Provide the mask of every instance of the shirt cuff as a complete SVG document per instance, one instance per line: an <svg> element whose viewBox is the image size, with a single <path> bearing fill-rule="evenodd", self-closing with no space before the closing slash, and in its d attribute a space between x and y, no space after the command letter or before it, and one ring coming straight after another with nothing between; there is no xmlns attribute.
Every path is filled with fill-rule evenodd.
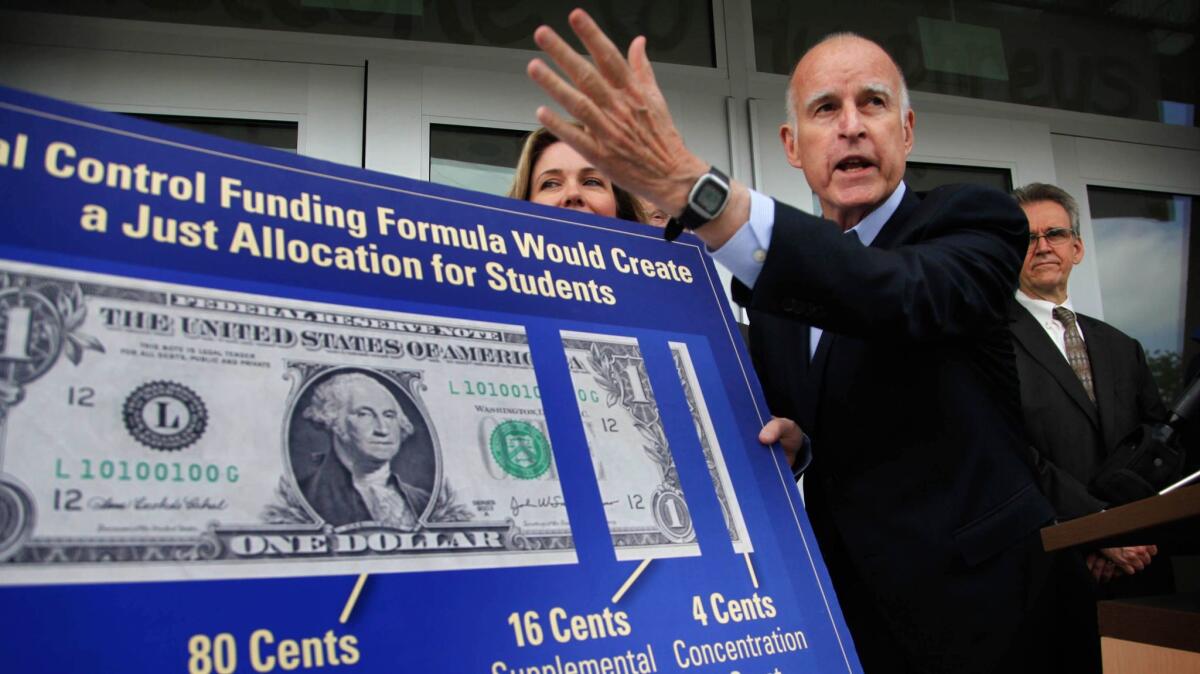
<svg viewBox="0 0 1200 674"><path fill-rule="evenodd" d="M799 480L812 461L812 447L810 437L806 434L802 434L802 443L797 453L796 458L791 467L794 479Z"/></svg>
<svg viewBox="0 0 1200 674"><path fill-rule="evenodd" d="M730 271L735 277L749 288L753 287L766 259L774 224L775 204L774 199L750 189L750 218L720 249L708 251L712 258Z"/></svg>

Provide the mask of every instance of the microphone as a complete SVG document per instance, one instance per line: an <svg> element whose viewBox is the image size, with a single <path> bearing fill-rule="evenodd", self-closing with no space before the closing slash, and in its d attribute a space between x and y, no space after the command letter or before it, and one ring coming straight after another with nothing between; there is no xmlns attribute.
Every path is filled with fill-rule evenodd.
<svg viewBox="0 0 1200 674"><path fill-rule="evenodd" d="M1191 419L1195 418L1200 411L1200 377L1197 377L1176 403L1167 422L1172 428L1178 430L1181 425Z"/></svg>
<svg viewBox="0 0 1200 674"><path fill-rule="evenodd" d="M1179 431L1184 424L1200 415L1200 378L1196 378L1174 405L1165 423L1142 424L1122 440L1115 450L1103 464L1089 486L1089 491L1094 495L1115 505L1126 503L1156 495L1161 488L1165 492L1177 487L1184 466L1185 452L1179 441Z"/></svg>

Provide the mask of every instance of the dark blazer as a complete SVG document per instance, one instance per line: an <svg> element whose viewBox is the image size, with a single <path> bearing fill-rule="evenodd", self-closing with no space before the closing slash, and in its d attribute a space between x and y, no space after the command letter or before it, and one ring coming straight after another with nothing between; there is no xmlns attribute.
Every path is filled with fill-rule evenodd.
<svg viewBox="0 0 1200 674"><path fill-rule="evenodd" d="M1105 509L1109 505L1088 493L1087 485L1118 442L1140 424L1165 420L1166 410L1139 343L1110 325L1080 313L1078 317L1091 364L1096 402L1092 403L1070 365L1031 314L1014 299L1009 304L1009 322L1014 341L1024 417L1040 483L1061 519L1070 519Z"/></svg>
<svg viewBox="0 0 1200 674"><path fill-rule="evenodd" d="M326 523L334 526L373 521L373 517L353 483L350 472L331 449L314 473L299 483L301 490L309 504ZM431 498L430 493L418 487L405 483L393 474L388 482L399 492L418 519L425 511Z"/></svg>
<svg viewBox="0 0 1200 674"><path fill-rule="evenodd" d="M1053 518L1053 509L1037 488L1020 427L1018 387L1005 314L1027 246L1028 224L1013 199L997 191L962 185L938 188L922 198L909 192L869 249L828 222L777 203L769 255L752 291L736 283L735 296L750 308L750 347L772 414L795 419L811 439L812 462L805 477L806 508L863 662L886 660L926 671L985 671L995 666L1028 607L1038 528ZM808 354L810 324L826 330L810 364ZM891 637L891 644L871 654L875 635L882 630Z"/></svg>

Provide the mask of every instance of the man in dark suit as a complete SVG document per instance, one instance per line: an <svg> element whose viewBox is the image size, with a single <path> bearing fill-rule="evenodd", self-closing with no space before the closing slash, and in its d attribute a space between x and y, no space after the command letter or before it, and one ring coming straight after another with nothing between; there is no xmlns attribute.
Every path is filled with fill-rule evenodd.
<svg viewBox="0 0 1200 674"><path fill-rule="evenodd" d="M1104 510L1109 504L1088 492L1087 486L1117 443L1141 424L1165 420L1166 412L1140 343L1108 324L1075 311L1067 292L1071 271L1084 257L1084 244L1079 234L1078 205L1068 193L1053 185L1034 183L1016 190L1013 195L1029 219L1030 243L1020 275L1020 286L1009 306L1009 319L1015 346L1023 412L1042 490L1050 499L1060 519L1069 519ZM1153 546L1103 548L1088 555L1086 564L1098 582L1106 582L1120 575L1130 576L1145 570L1158 550ZM1145 581L1169 591L1170 577L1157 570L1161 563ZM1137 579L1121 579L1117 591L1136 592Z"/></svg>
<svg viewBox="0 0 1200 674"><path fill-rule="evenodd" d="M760 441L781 443L796 467L813 457L806 478L806 506L866 672L925 672L1042 671L1047 623L1027 620L1050 567L1037 538L1038 528L1053 518L1053 510L1037 488L1021 434L1017 384L1005 316L1028 236L1022 213L1003 193L965 186L938 189L922 199L905 189L901 179L913 141L914 119L902 76L892 59L876 44L850 34L830 37L809 51L796 66L788 93L790 120L780 131L790 163L803 171L829 221L811 217L726 179L684 146L654 80L642 38L634 39L626 61L584 12L576 10L569 21L597 64L582 59L548 27L538 28L534 39L576 85L569 84L536 59L528 74L586 127L578 130L544 107L537 118L618 183L661 207L697 234L742 283L737 295L751 307L751 351L775 418L762 429Z"/></svg>

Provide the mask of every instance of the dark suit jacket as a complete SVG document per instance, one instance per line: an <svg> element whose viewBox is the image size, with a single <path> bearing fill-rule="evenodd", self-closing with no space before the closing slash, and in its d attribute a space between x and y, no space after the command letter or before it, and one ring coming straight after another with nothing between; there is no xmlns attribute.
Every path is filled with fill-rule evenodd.
<svg viewBox="0 0 1200 674"><path fill-rule="evenodd" d="M353 483L350 472L331 449L314 473L300 482L300 488L311 507L330 525L339 526L360 522L372 521L373 517ZM430 494L421 488L405 483L393 474L389 482L401 495L418 518L423 514L431 498Z"/></svg>
<svg viewBox="0 0 1200 674"><path fill-rule="evenodd" d="M1118 442L1142 423L1163 421L1167 413L1139 343L1110 325L1082 314L1078 314L1092 370L1096 403L1092 403L1070 365L1032 315L1013 298L1009 307L1009 320L1015 346L1024 418L1042 489L1050 499L1061 519L1070 519L1102 510L1109 505L1088 493L1087 485Z"/></svg>
<svg viewBox="0 0 1200 674"><path fill-rule="evenodd" d="M751 308L750 347L772 414L795 419L811 439L812 462L805 479L806 507L860 653L871 647L873 630L886 630L904 652L883 656L931 671L972 671L993 668L1028 606L1036 532L1054 513L1035 483L1021 430L1017 380L1005 315L1027 245L1027 221L1010 196L975 186L948 186L920 198L910 191L868 249L834 225L778 203L769 254L753 290L735 286L735 296ZM810 323L826 330L811 364L808 353Z"/></svg>

